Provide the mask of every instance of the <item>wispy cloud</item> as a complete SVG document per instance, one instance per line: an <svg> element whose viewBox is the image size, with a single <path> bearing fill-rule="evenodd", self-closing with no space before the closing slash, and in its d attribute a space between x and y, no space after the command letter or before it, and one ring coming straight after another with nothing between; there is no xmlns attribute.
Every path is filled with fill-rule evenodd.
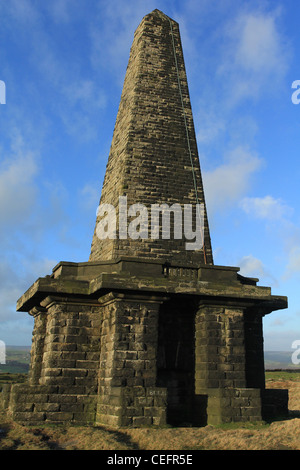
<svg viewBox="0 0 300 470"><path fill-rule="evenodd" d="M78 19L83 14L84 10L84 4L79 0L51 0L51 2L46 2L43 6L53 19L56 23L67 23L71 21L75 18Z"/></svg>
<svg viewBox="0 0 300 470"><path fill-rule="evenodd" d="M159 8L154 0L136 0L133 9L131 4L118 0L112 0L108 2L99 2L94 20L90 26L91 56L91 62L96 69L100 67L109 72L112 79L121 87L125 76L126 66L128 61L130 48L133 40L135 30L138 26L144 16L149 13L155 8ZM102 29L99 29L100 20L102 25Z"/></svg>
<svg viewBox="0 0 300 470"><path fill-rule="evenodd" d="M211 215L222 208L227 208L233 205L237 205L240 200L245 194L249 187L253 174L262 167L263 160L257 154L244 147L239 146L226 154L223 163L211 171L203 171L204 186L207 202L209 209L209 214Z"/></svg>
<svg viewBox="0 0 300 470"><path fill-rule="evenodd" d="M53 116L62 123L67 134L81 141L96 140L99 130L99 111L106 107L107 99L101 81L101 67L93 68L90 59L89 43L87 38L90 21L85 22L85 4L80 1L57 0L39 5L34 0L13 1L0 3L0 16L6 19L5 26L10 33L14 44L26 65L26 80L22 79L22 87L20 91L20 82L14 86L19 93L23 92L22 105L28 107L29 97L37 101L41 109L47 109L47 114ZM86 43L86 53L83 60L78 61L76 53L71 54L67 46L49 32L55 30L58 38L63 36L65 42L68 38L78 51L78 57L81 52L81 43L84 39ZM18 36L12 34L17 24L18 30ZM75 28L77 40L74 40ZM10 73L8 61L8 69L7 73ZM14 88L11 83L10 90ZM96 9L93 3L92 8Z"/></svg>
<svg viewBox="0 0 300 470"><path fill-rule="evenodd" d="M287 261L286 266L284 272L282 276L282 280L285 281L289 280L294 277L298 278L299 280L300 270L300 238L298 238L298 240L291 243L287 240Z"/></svg>
<svg viewBox="0 0 300 470"><path fill-rule="evenodd" d="M84 186L80 191L79 193L80 203L79 203L81 208L85 208L89 210L94 209L95 209L95 213L96 215L96 210L99 203L100 195L100 191L101 189L98 184L87 183Z"/></svg>
<svg viewBox="0 0 300 470"><path fill-rule="evenodd" d="M280 9L270 11L255 10L248 12L242 12L237 15L234 21L230 22L224 32L224 38L222 60L218 70L219 76L223 78L228 101L233 105L247 98L256 98L265 93L274 92L286 74L290 58L290 51L285 37L279 29Z"/></svg>
<svg viewBox="0 0 300 470"><path fill-rule="evenodd" d="M241 207L246 213L258 218L268 220L282 220L289 217L294 213L293 208L290 207L280 199L268 195L264 197L244 197L240 203Z"/></svg>
<svg viewBox="0 0 300 470"><path fill-rule="evenodd" d="M257 258L252 255L247 255L240 260L238 264L240 267L240 273L245 276L250 277L255 277L255 278L259 277L260 280L267 280L271 285L276 287L278 285L278 281L276 279L269 271L261 260Z"/></svg>
<svg viewBox="0 0 300 470"><path fill-rule="evenodd" d="M291 220L295 210L281 199L268 195L264 197L246 197L241 200L240 205L243 211L251 217L261 220L265 225L265 227L269 227L269 233L272 233L272 237L277 239L278 250L282 251L281 258L285 261L281 261L282 273L278 278L284 282L300 274L300 228Z"/></svg>
<svg viewBox="0 0 300 470"><path fill-rule="evenodd" d="M9 2L1 2L0 6L0 10L3 16L6 17L6 21L10 17L16 21L22 24L26 25L36 23L40 18L40 14L38 10L34 5L33 0L21 0L23 1L16 0L12 0Z"/></svg>
<svg viewBox="0 0 300 470"><path fill-rule="evenodd" d="M0 229L3 234L8 232L12 226L21 228L26 222L31 213L32 207L37 195L37 185L36 178L38 171L38 157L37 153L27 148L24 143L21 135L17 132L14 136L14 140L11 146L11 150L9 154L4 154L2 149L2 157L0 165Z"/></svg>
<svg viewBox="0 0 300 470"><path fill-rule="evenodd" d="M224 118L220 116L216 111L204 107L196 115L198 131L197 132L197 140L200 145L205 144L210 144L226 131L226 122Z"/></svg>

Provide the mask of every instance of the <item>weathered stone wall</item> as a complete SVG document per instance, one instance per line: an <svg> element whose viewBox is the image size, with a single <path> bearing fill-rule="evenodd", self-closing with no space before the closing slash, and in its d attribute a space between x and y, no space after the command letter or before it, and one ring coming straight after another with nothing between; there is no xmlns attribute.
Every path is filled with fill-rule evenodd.
<svg viewBox="0 0 300 470"><path fill-rule="evenodd" d="M197 312L195 324L196 332L196 373L196 393L201 393L202 390L208 388L235 388L246 387L246 375L244 327L243 310L235 307L215 306L202 305Z"/></svg>
<svg viewBox="0 0 300 470"><path fill-rule="evenodd" d="M112 141L100 203L109 203L118 209L118 198L123 195L127 196L128 204L141 203L147 207L150 220L150 204L170 204L179 203L183 210L183 204L196 204L196 197L189 151L190 146L199 203L205 204L195 132L178 24L157 10L144 18L135 32ZM207 218L205 210L205 260L203 250L194 252L185 250L185 238L175 240L172 229L170 240L162 239L162 234L158 240L147 240L120 239L103 241L98 238L95 231L91 249L90 260L105 260L124 255L155 258L185 262L191 261L212 263L212 253ZM170 20L172 25L180 85L184 106L183 112L174 53Z"/></svg>
<svg viewBox="0 0 300 470"><path fill-rule="evenodd" d="M215 425L223 423L238 422L246 422L250 421L258 422L262 420L262 406L261 393L259 389L243 388L217 388L213 389L209 389L207 395L207 406L206 410L207 416L207 424Z"/></svg>
<svg viewBox="0 0 300 470"><path fill-rule="evenodd" d="M69 421L83 423L93 423L95 419L97 398L100 351L100 307L98 303L75 299L48 298L42 302L43 308L34 311L35 321L29 378L28 384L20 384L12 386L10 394L10 409L14 418L20 421L28 421L62 422Z"/></svg>
<svg viewBox="0 0 300 470"><path fill-rule="evenodd" d="M206 411L208 423L213 424L236 421L260 421L262 417L262 403L261 388L263 387L261 373L254 382L254 370L261 372L263 365L263 357L257 363L253 362L253 351L256 345L260 346L261 338L257 333L259 322L255 321L256 317L252 311L252 317L244 313L244 309L233 306L216 306L200 305L196 315L196 341L195 345L196 349L195 394L199 397L207 397ZM246 356L246 344L251 344L250 357ZM247 330L245 326L245 315L247 319Z"/></svg>
<svg viewBox="0 0 300 470"><path fill-rule="evenodd" d="M165 404L166 396L165 389L155 387L157 371L156 364L157 346L158 311L161 303L160 299L132 298L123 295L110 294L99 301L103 304L99 387L99 401L97 415L97 422L107 424L124 426L129 425L135 426L157 424L165 424L166 420Z"/></svg>
<svg viewBox="0 0 300 470"><path fill-rule="evenodd" d="M32 336L31 354L29 372L28 376L29 378L29 383L32 385L38 384L41 376L41 372L43 365L43 359L45 336L46 332L47 318L46 311L43 307L37 308L36 307L29 312L34 318L34 326Z"/></svg>

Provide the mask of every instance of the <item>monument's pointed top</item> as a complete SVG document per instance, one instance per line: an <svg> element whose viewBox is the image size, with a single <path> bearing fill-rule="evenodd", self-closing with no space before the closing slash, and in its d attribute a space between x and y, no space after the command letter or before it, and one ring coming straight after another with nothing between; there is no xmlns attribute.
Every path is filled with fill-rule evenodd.
<svg viewBox="0 0 300 470"><path fill-rule="evenodd" d="M145 16L143 19L152 20L150 19L159 18L167 21L171 21L176 22L162 11L158 9L154 9L154 10L146 15Z"/></svg>

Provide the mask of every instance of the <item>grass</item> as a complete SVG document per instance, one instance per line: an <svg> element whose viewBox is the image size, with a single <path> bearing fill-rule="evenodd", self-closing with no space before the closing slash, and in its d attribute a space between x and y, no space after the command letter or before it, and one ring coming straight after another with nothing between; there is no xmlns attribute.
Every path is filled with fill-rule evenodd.
<svg viewBox="0 0 300 470"><path fill-rule="evenodd" d="M235 422L219 424L213 426L217 429L227 430L246 429L257 429L255 430L261 429L270 425L271 424L265 421L254 421L252 422L248 421L250 422L239 423L239 422L235 423Z"/></svg>
<svg viewBox="0 0 300 470"><path fill-rule="evenodd" d="M6 349L6 364L0 364L0 377L6 373L27 373L29 369L30 355L30 347L9 347L9 345Z"/></svg>
<svg viewBox="0 0 300 470"><path fill-rule="evenodd" d="M297 370L280 370L266 371L265 374L266 383L273 381L299 381L300 379L300 369L295 369Z"/></svg>

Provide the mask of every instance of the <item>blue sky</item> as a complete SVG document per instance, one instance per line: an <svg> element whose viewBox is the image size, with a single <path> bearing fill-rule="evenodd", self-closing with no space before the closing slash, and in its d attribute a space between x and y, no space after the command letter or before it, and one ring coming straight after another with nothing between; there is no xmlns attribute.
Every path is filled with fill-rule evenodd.
<svg viewBox="0 0 300 470"><path fill-rule="evenodd" d="M79 262L88 260L98 203L130 49L134 32L144 15L157 8L179 22L185 59L207 202L215 264L241 267L241 273L260 279L259 285L271 286L273 294L289 296L289 309L272 313L264 319L265 350L291 350L292 341L300 340L300 307L299 303L300 267L300 222L299 192L300 106L292 103L292 82L300 79L299 24L300 4L297 0L273 1L201 0L174 1L68 0L0 0L0 79L6 84L6 103L0 106L0 337L6 344L30 345L33 325L31 316L15 310L16 301L37 278L50 273L55 264L61 260Z"/></svg>

